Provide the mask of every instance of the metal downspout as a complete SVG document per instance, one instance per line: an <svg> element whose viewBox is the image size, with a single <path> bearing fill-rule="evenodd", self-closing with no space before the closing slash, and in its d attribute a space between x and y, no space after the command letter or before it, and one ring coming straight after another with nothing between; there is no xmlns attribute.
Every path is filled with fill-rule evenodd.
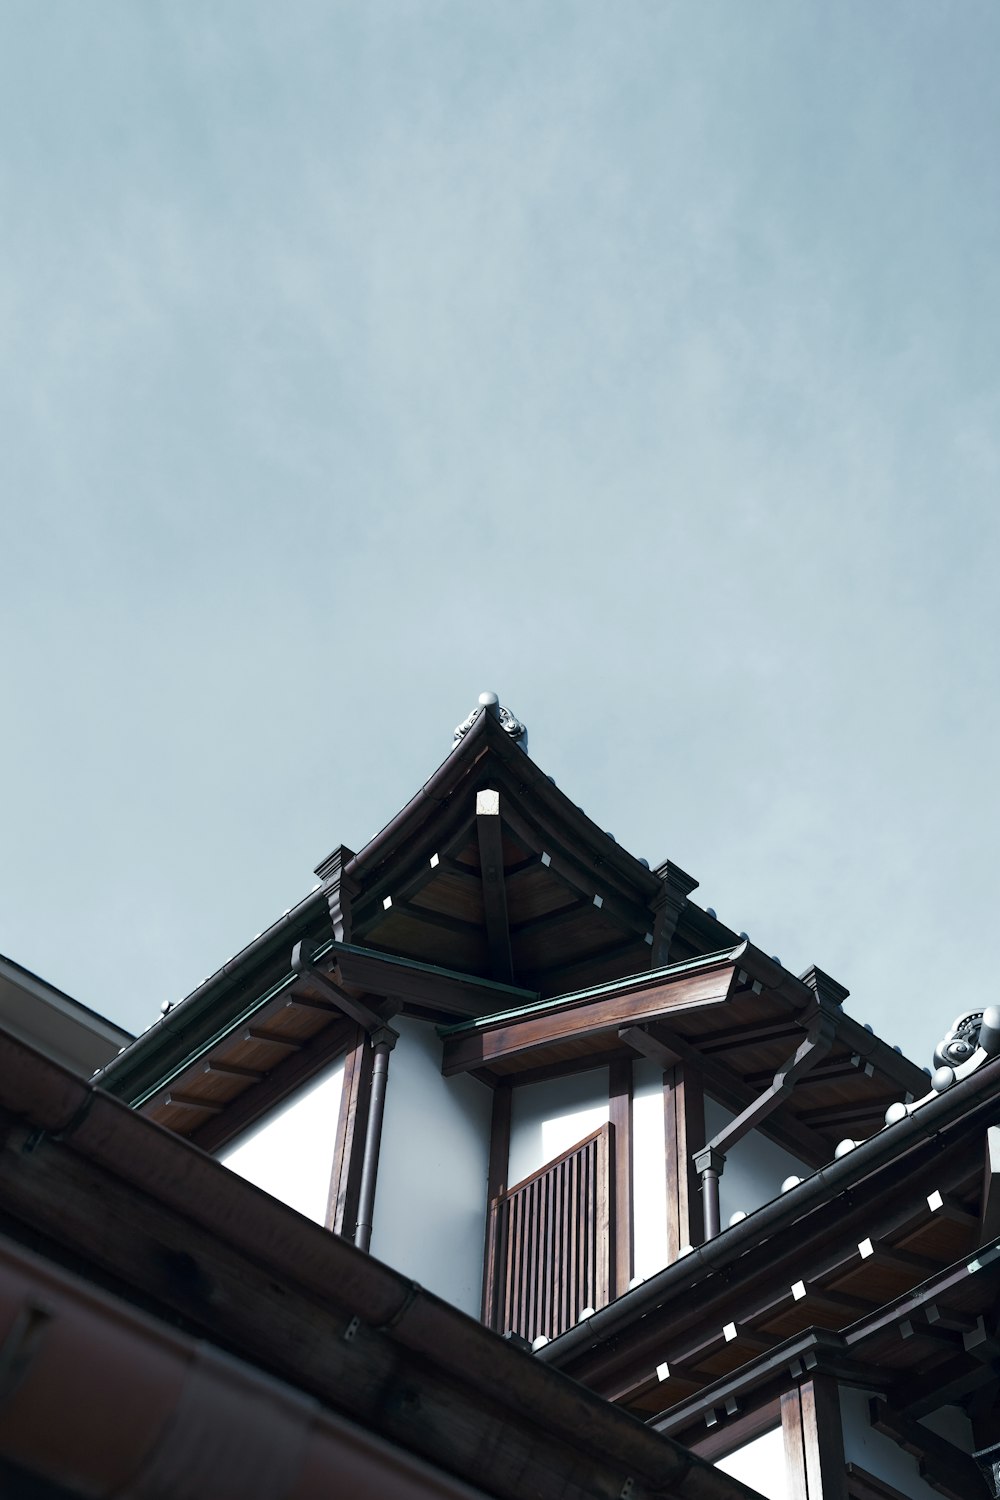
<svg viewBox="0 0 1000 1500"><path fill-rule="evenodd" d="M400 1034L390 1026L382 1026L370 1034L373 1050L373 1070L359 1196L358 1219L354 1237L356 1248L369 1252L373 1226L374 1205L390 1053Z"/></svg>

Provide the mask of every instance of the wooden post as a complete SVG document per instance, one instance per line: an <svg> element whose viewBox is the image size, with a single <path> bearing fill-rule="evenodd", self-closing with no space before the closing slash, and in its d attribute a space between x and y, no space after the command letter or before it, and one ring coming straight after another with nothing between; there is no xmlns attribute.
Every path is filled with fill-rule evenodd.
<svg viewBox="0 0 1000 1500"><path fill-rule="evenodd" d="M510 1145L512 1090L510 1083L499 1083L493 1093L486 1204L486 1221L482 1308L482 1320L487 1326L497 1327L498 1310L496 1303L499 1269L502 1258L502 1247L499 1242L502 1223L502 1211L497 1199L506 1191Z"/></svg>
<svg viewBox="0 0 1000 1500"><path fill-rule="evenodd" d="M663 1074L666 1152L667 1202L667 1240L668 1264L676 1260L682 1247L702 1243L702 1214L700 1206L700 1184L693 1157L705 1144L704 1098L700 1077L682 1064L677 1064Z"/></svg>
<svg viewBox="0 0 1000 1500"><path fill-rule="evenodd" d="M790 1500L849 1500L846 1480L845 1459L838 1387L829 1377L817 1376L781 1395L781 1412Z"/></svg>
<svg viewBox="0 0 1000 1500"><path fill-rule="evenodd" d="M365 1131L372 1075L372 1050L367 1033L358 1026L354 1043L346 1055L340 1107L325 1226L348 1239L353 1239L356 1228Z"/></svg>
<svg viewBox="0 0 1000 1500"><path fill-rule="evenodd" d="M613 1248L611 1297L621 1296L627 1289L634 1272L633 1174L633 1066L630 1058L611 1062L609 1066L609 1120L613 1128L614 1152L613 1181L615 1242Z"/></svg>

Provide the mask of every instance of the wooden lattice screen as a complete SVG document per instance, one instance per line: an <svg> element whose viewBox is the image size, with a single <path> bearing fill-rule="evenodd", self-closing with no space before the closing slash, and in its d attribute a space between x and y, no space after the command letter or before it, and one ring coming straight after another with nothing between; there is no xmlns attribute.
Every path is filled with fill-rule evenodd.
<svg viewBox="0 0 1000 1500"><path fill-rule="evenodd" d="M576 1323L583 1308L601 1308L611 1299L613 1242L612 1126L608 1123L561 1156L495 1199L490 1206L484 1321L500 1332L512 1331L531 1341L541 1334L553 1338Z"/></svg>

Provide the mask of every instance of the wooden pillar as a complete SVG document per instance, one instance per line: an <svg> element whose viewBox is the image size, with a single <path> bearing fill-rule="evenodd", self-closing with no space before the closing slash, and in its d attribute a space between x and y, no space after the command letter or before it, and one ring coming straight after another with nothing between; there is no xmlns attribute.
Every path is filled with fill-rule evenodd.
<svg viewBox="0 0 1000 1500"><path fill-rule="evenodd" d="M781 1412L790 1500L848 1500L844 1445L837 1383L828 1377L817 1376L781 1395Z"/></svg>
<svg viewBox="0 0 1000 1500"><path fill-rule="evenodd" d="M692 1156L705 1145L704 1097L700 1077L682 1064L677 1064L663 1074L665 1127L667 1196L667 1242L668 1264L676 1260L682 1247L701 1243L703 1236L703 1218L700 1200L700 1182Z"/></svg>
<svg viewBox="0 0 1000 1500"><path fill-rule="evenodd" d="M493 1096L487 1184L482 1311L482 1322L494 1328L497 1320L496 1293L498 1276L498 1217L495 1205L501 1193L506 1192L510 1146L512 1089L509 1083L499 1083L494 1090Z"/></svg>
<svg viewBox="0 0 1000 1500"><path fill-rule="evenodd" d="M632 1200L633 1192L633 1065L630 1058L611 1062L609 1069L609 1120L613 1128L614 1153L613 1170L614 1211L613 1215L614 1233L611 1292L613 1298L625 1292L634 1273L634 1230Z"/></svg>
<svg viewBox="0 0 1000 1500"><path fill-rule="evenodd" d="M353 1240L356 1225L372 1073L372 1050L369 1037L363 1028L358 1026L353 1046L346 1053L341 1099L325 1225L336 1233Z"/></svg>

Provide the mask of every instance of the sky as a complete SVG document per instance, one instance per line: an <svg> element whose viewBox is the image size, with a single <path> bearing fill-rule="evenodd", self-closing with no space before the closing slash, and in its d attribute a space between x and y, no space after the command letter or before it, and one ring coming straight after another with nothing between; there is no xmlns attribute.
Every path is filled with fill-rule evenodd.
<svg viewBox="0 0 1000 1500"><path fill-rule="evenodd" d="M489 688L529 726L531 756L604 828L651 864L669 857L700 880L696 898L797 973L815 962L852 990L847 1009L923 1064L957 1012L991 1003L1000 888L997 808L1000 414L1000 9L977 0L769 1L378 0L370 3L9 0L0 8L0 775L0 951L131 1029L142 1029L313 887L313 867L337 843L360 849L449 752L452 730Z"/></svg>

